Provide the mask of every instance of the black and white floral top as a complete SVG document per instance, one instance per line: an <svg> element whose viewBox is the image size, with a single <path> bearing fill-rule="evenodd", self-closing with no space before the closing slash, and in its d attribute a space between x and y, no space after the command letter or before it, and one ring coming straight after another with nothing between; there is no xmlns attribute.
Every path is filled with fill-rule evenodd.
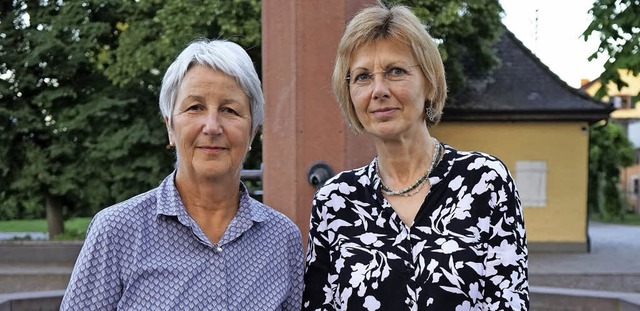
<svg viewBox="0 0 640 311"><path fill-rule="evenodd" d="M526 238L521 205L514 181L503 163L493 156L477 152L460 152L445 144L445 153L442 160L429 176L431 189L410 228L404 224L381 193L380 179L375 170L375 159L367 166L338 174L327 182L315 195L312 210L303 301L303 310L497 310L528 310L529 303Z"/></svg>

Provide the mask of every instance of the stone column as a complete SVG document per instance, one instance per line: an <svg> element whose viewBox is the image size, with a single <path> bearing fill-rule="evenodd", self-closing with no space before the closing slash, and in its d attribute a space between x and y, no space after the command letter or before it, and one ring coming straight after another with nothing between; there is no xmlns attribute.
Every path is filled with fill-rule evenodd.
<svg viewBox="0 0 640 311"><path fill-rule="evenodd" d="M307 175L310 166L319 161L326 162L336 172L365 165L370 162L375 153L371 139L363 134L355 136L343 121L342 115L331 90L331 78L337 46L347 22L359 10L369 4L375 4L376 0L334 0L312 1L268 0L262 2L262 49L263 85L266 101L263 134L263 201L268 205L286 214L298 225L306 242L312 198L316 189L308 182Z"/></svg>

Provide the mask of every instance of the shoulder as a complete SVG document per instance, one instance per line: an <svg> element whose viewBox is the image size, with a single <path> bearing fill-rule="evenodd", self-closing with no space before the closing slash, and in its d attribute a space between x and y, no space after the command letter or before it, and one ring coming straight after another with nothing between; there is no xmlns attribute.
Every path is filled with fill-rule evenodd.
<svg viewBox="0 0 640 311"><path fill-rule="evenodd" d="M252 217L257 220L273 234L282 234L286 236L293 236L301 239L301 234L297 225L287 216L283 213L267 205L252 198L250 198L250 203L253 207L253 213Z"/></svg>
<svg viewBox="0 0 640 311"><path fill-rule="evenodd" d="M155 215L156 199L156 195L157 189L153 189L144 193L135 196L131 198L108 207L98 212L92 219L89 229L91 231L118 231L125 232L140 226Z"/></svg>
<svg viewBox="0 0 640 311"><path fill-rule="evenodd" d="M456 166L459 171L465 171L469 174L485 174L490 172L497 175L497 176L504 180L510 179L510 174L508 169L504 162L494 155L478 151L458 151L452 148L450 149L453 153L453 157L454 169Z"/></svg>
<svg viewBox="0 0 640 311"><path fill-rule="evenodd" d="M348 183L355 183L360 182L363 177L368 177L368 171L372 164L370 164L365 166L354 169L348 170L343 171L338 173L327 181L324 186L333 184Z"/></svg>
<svg viewBox="0 0 640 311"><path fill-rule="evenodd" d="M340 172L328 180L323 186L319 188L315 195L315 199L323 199L328 198L331 193L341 196L348 196L358 192L364 188L370 186L372 182L372 164L354 169Z"/></svg>

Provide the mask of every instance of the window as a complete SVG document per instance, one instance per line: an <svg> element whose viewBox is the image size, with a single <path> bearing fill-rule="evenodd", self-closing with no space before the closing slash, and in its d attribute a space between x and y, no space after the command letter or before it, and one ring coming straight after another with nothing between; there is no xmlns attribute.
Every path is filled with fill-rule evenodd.
<svg viewBox="0 0 640 311"><path fill-rule="evenodd" d="M638 176L633 176L635 177L632 177L632 191L633 195L638 196L640 196L640 178L636 177Z"/></svg>
<svg viewBox="0 0 640 311"><path fill-rule="evenodd" d="M615 95L617 96L612 96L609 98L609 102L617 109L627 109L634 108L635 104L632 101L632 97L629 95Z"/></svg>
<svg viewBox="0 0 640 311"><path fill-rule="evenodd" d="M612 106L617 109L623 108L622 107L622 98L618 96L611 96L609 102L614 105Z"/></svg>
<svg viewBox="0 0 640 311"><path fill-rule="evenodd" d="M546 161L516 161L516 182L522 203L523 207L545 207L547 202L546 191L547 166Z"/></svg>
<svg viewBox="0 0 640 311"><path fill-rule="evenodd" d="M623 107L627 109L629 109L634 108L632 104L632 100L631 96L627 95L623 96L622 97L623 103Z"/></svg>

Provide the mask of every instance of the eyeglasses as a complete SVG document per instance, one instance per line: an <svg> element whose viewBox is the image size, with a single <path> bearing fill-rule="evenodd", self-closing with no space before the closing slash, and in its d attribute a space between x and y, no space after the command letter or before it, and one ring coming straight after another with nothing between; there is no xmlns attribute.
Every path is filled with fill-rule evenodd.
<svg viewBox="0 0 640 311"><path fill-rule="evenodd" d="M366 70L362 69L357 69L352 72L348 73L345 78L348 84L353 85L363 86L370 85L374 80L376 74L382 74L384 80L394 82L406 80L410 75L412 68L420 65L397 65L397 64L388 69L376 72L370 72Z"/></svg>

